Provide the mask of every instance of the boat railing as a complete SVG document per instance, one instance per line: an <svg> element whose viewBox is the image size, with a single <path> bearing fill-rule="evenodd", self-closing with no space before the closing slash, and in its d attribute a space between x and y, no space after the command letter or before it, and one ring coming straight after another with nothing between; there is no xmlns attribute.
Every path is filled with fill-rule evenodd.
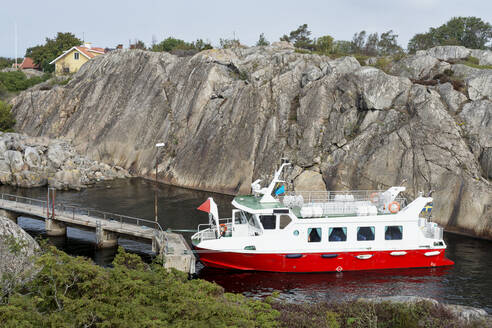
<svg viewBox="0 0 492 328"><path fill-rule="evenodd" d="M428 238L442 240L443 238L443 228L441 227L436 223L425 220L422 226L423 233L425 238Z"/></svg>
<svg viewBox="0 0 492 328"><path fill-rule="evenodd" d="M204 223L206 224L199 224L198 226L197 233L195 233L192 237L192 239L197 239L201 241L204 240L217 239L217 228L213 225L209 223ZM223 229L222 226L226 226L225 227L225 231L232 231L232 218L221 218L223 219L219 219L219 225L221 226L218 230Z"/></svg>
<svg viewBox="0 0 492 328"><path fill-rule="evenodd" d="M393 194L388 190L384 191L378 190L359 190L355 191L289 191L277 199L285 206L291 208L301 208L301 216L314 217L325 215L367 215L386 214L390 213L389 205L396 200L400 209L406 206L406 198Z"/></svg>
<svg viewBox="0 0 492 328"><path fill-rule="evenodd" d="M199 224L198 226L198 230L191 238L193 242L197 241L198 242L202 242L200 241L207 240L216 239L217 237L216 233L216 229L212 229L212 226L209 224Z"/></svg>
<svg viewBox="0 0 492 328"><path fill-rule="evenodd" d="M296 197L302 197L304 203L321 203L333 201L342 202L369 201L376 202L387 191L381 190L357 190L355 191L286 191L283 196L279 196L280 200L284 200L285 198Z"/></svg>

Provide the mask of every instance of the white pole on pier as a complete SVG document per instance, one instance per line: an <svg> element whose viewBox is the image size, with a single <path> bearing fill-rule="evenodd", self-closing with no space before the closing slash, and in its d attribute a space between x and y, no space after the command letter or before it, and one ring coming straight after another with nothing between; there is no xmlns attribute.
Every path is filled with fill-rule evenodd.
<svg viewBox="0 0 492 328"><path fill-rule="evenodd" d="M158 177L157 179L158 171L158 162L159 148L165 146L165 143L158 143L154 146L156 146L157 150L155 168L155 181L154 206L155 218L155 222L158 222Z"/></svg>
<svg viewBox="0 0 492 328"><path fill-rule="evenodd" d="M17 51L18 46L17 29L17 22L15 22L14 25L15 33L14 33L15 53L15 67L17 70L17 58L18 56Z"/></svg>

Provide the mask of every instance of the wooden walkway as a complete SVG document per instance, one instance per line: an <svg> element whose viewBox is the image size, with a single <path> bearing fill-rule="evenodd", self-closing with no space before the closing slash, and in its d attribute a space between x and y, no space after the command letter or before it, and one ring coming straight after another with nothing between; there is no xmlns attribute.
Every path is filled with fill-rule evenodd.
<svg viewBox="0 0 492 328"><path fill-rule="evenodd" d="M178 234L164 231L158 222L124 215L83 208L71 205L57 204L48 197L47 200L42 200L1 193L0 208L13 214L14 217L25 216L45 221L48 235L61 235L66 233L66 226L87 230L94 230L96 234L96 240L99 247L111 247L117 245L117 238L121 236L146 242L152 242L152 252L164 255L165 261L165 266L169 268L173 267L179 270L195 274L195 264L196 260L190 248L182 236Z"/></svg>

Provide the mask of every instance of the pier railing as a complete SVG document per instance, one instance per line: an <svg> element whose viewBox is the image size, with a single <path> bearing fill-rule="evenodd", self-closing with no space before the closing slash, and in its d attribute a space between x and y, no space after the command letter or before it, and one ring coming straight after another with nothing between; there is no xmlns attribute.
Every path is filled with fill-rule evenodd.
<svg viewBox="0 0 492 328"><path fill-rule="evenodd" d="M54 209L55 215L58 214L74 220L84 221L84 217L99 218L111 222L116 222L135 225L138 226L152 228L160 231L164 231L158 222L151 220L124 215L93 209L80 207L76 205L59 203L55 203ZM47 216L48 212L52 214L53 205L44 200L3 193L0 193L2 201L6 201L15 202L14 207L21 209L33 211L35 207L42 210L43 216ZM47 208L48 204L51 208Z"/></svg>

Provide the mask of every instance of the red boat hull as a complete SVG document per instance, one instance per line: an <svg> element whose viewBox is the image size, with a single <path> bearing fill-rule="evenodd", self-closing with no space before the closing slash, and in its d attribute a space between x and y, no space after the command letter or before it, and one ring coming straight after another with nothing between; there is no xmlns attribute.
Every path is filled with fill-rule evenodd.
<svg viewBox="0 0 492 328"><path fill-rule="evenodd" d="M349 271L406 268L415 268L445 266L453 265L454 262L446 258L444 249L437 250L440 254L429 256L424 255L427 253L437 251L428 249L418 250L404 250L407 254L396 256L390 254L396 251L375 251L324 253L281 254L261 254L230 252L211 251L195 247L199 256L201 262L206 266L216 268L237 270L281 272L295 272L299 273L314 272ZM362 255L373 255L369 258L357 258ZM399 250L395 252L402 252L403 250Z"/></svg>

